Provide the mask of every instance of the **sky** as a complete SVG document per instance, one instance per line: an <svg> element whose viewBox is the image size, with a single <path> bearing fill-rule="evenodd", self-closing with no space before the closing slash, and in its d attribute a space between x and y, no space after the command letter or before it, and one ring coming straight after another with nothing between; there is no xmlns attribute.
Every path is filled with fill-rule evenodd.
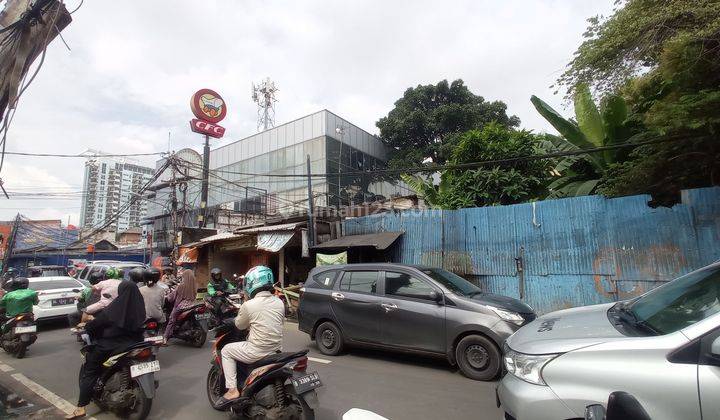
<svg viewBox="0 0 720 420"><path fill-rule="evenodd" d="M62 33L68 47L57 37L49 47L40 73L21 99L8 136L7 151L43 153L80 153L90 148L108 153L148 153L192 147L201 150L201 137L189 131L190 97L199 88L213 88L225 98L229 112L222 124L227 129L224 140L213 141L214 148L256 133L257 109L251 98L251 84L269 77L277 84L276 125L325 108L376 135L375 121L386 115L408 87L462 78L472 91L488 100L501 100L508 104L508 113L519 116L522 128L552 132L552 128L538 115L529 100L534 93L568 116L573 111L551 87L581 43L588 17L611 13L613 0L554 0L386 1L377 0L309 1L158 0L86 1L73 16L73 21ZM83 159L7 156L0 175L8 192L37 192L35 200L0 198L0 220L12 220L18 212L33 219L59 219L77 225L81 206L79 195L71 200L43 196L49 192L82 191ZM65 0L69 11L75 8L81 0ZM154 158L140 158L139 163L154 166Z"/></svg>

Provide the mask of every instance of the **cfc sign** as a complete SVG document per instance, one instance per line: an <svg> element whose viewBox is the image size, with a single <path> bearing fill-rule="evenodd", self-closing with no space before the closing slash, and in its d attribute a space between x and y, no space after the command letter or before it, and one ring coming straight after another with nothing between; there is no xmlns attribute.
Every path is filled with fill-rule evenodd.
<svg viewBox="0 0 720 420"><path fill-rule="evenodd" d="M222 97L214 91L209 89L201 89L194 94L191 99L191 109L196 118L190 121L191 131L217 138L222 138L226 129L216 124L225 118L227 112L226 105Z"/></svg>

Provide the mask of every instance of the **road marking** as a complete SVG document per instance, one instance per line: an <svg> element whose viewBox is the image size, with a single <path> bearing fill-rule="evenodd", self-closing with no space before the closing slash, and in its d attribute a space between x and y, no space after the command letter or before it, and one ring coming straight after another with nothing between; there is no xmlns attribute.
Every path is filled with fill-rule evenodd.
<svg viewBox="0 0 720 420"><path fill-rule="evenodd" d="M327 364L332 363L332 361L324 359L316 358L312 357L308 357L308 360L311 361L323 364Z"/></svg>
<svg viewBox="0 0 720 420"><path fill-rule="evenodd" d="M71 414L75 408L72 404L45 388L28 378L22 374L18 373L11 375L13 378L24 385L32 391L49 402L60 410L67 414ZM89 420L97 420L93 417L85 417Z"/></svg>
<svg viewBox="0 0 720 420"><path fill-rule="evenodd" d="M5 372L9 372L14 370L15 369L11 366L1 363L0 364L0 371Z"/></svg>

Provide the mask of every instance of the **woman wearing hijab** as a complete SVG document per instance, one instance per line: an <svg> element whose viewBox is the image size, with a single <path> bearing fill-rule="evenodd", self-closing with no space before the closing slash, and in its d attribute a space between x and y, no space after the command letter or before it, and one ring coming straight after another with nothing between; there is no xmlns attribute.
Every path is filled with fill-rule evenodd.
<svg viewBox="0 0 720 420"><path fill-rule="evenodd" d="M174 303L173 308L169 317L164 335L164 344L166 344L172 333L175 326L177 315L181 309L190 306L195 303L197 291L195 276L192 270L184 270L181 277L182 279L181 283L168 295L167 300Z"/></svg>
<svg viewBox="0 0 720 420"><path fill-rule="evenodd" d="M94 385L102 370L102 364L108 357L121 351L133 344L144 340L142 325L146 318L144 300L136 284L127 280L123 280L118 287L118 295L110 304L96 315L93 320L88 322L85 326L86 331L95 343L85 355L85 361L80 370L79 381L80 394L77 409L70 415L66 416L66 420L86 417L86 406L91 402Z"/></svg>

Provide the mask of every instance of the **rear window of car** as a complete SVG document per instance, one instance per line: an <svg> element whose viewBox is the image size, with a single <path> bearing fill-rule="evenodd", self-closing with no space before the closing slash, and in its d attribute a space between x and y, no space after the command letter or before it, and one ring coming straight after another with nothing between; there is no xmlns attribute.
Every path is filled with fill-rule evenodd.
<svg viewBox="0 0 720 420"><path fill-rule="evenodd" d="M337 277L338 271L334 270L328 270L315 274L313 277L314 283L323 288L332 289L334 285L335 281Z"/></svg>
<svg viewBox="0 0 720 420"><path fill-rule="evenodd" d="M62 268L43 268L42 271L42 277L64 276L68 274L67 273L66 269Z"/></svg>
<svg viewBox="0 0 720 420"><path fill-rule="evenodd" d="M81 284L77 281L68 279L69 280L54 280L30 282L29 284L29 288L36 291L41 291L57 289L78 288L82 288Z"/></svg>

